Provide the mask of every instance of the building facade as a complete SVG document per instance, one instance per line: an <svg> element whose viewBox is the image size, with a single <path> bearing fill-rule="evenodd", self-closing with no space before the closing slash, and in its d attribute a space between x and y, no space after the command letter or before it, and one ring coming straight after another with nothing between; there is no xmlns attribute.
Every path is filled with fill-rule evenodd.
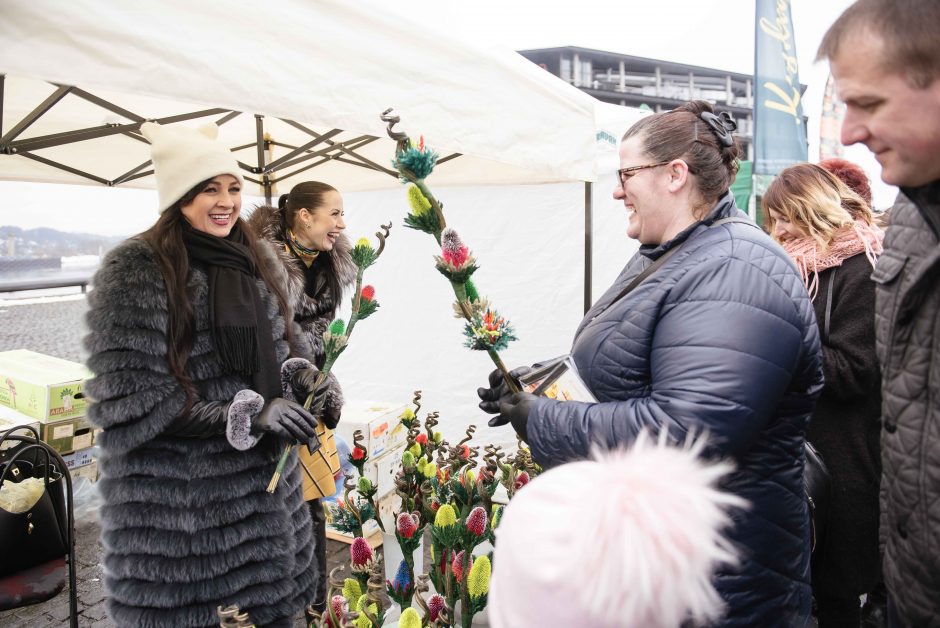
<svg viewBox="0 0 940 628"><path fill-rule="evenodd" d="M753 75L743 74L571 46L518 51L523 56L564 80L602 101L632 107L645 106L657 112L670 110L688 100L706 100L712 102L718 111L728 111L737 122L736 134L749 161L753 159Z"/></svg>

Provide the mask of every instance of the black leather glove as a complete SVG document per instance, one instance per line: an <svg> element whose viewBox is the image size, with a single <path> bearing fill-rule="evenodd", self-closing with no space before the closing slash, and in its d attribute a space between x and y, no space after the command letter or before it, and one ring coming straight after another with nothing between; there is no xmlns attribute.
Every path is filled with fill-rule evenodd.
<svg viewBox="0 0 940 628"><path fill-rule="evenodd" d="M228 412L231 402L213 401L196 401L189 413L178 416L165 429L164 434L185 438L207 438L219 434L225 433L227 424Z"/></svg>
<svg viewBox="0 0 940 628"><path fill-rule="evenodd" d="M308 444L317 439L315 431L317 424L316 418L303 408L300 404L281 398L275 398L266 404L259 415L254 419L252 425L255 430L263 432L269 432L292 439L298 442Z"/></svg>
<svg viewBox="0 0 940 628"><path fill-rule="evenodd" d="M500 403L500 414L489 421L489 426L499 426L507 423L511 423L516 432L522 440L527 441L527 425L529 413L533 404L538 398L535 394L522 392L510 395L503 398Z"/></svg>
<svg viewBox="0 0 940 628"><path fill-rule="evenodd" d="M298 398L303 404L312 391L314 396L310 408L315 408L322 398L329 393L333 380L332 376L327 376L319 388L315 388L316 380L320 373L315 367L298 370L291 378L291 384ZM319 417L327 428L334 430L339 421L341 408L334 408L326 398Z"/></svg>
<svg viewBox="0 0 940 628"><path fill-rule="evenodd" d="M510 390L500 369L496 369L490 373L488 378L489 388L477 388L477 394L482 400L478 407L488 414L496 414L500 412L500 404L501 398L514 394ZM519 378L533 370L531 367L523 366L512 370L509 374L520 388ZM501 425L506 423L497 423Z"/></svg>

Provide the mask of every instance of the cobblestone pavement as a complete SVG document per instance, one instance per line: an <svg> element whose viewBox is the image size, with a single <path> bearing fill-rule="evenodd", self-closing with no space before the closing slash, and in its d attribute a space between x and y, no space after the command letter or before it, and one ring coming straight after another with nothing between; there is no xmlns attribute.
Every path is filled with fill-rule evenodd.
<svg viewBox="0 0 940 628"><path fill-rule="evenodd" d="M100 562L101 546L98 538L100 527L95 512L89 512L76 518L76 568L78 599L78 622L80 627L113 628L114 624L105 616L105 594L103 586ZM69 626L69 606L68 587L57 596L46 603L0 612L0 627L9 628ZM327 540L327 557L328 569L348 562L348 545L338 541ZM298 618L295 626L303 626L304 622Z"/></svg>

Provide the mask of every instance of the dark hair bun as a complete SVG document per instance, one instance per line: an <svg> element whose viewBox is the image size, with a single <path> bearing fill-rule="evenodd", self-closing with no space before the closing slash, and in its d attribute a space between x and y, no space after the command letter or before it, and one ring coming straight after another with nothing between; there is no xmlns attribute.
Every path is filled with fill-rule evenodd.
<svg viewBox="0 0 940 628"><path fill-rule="evenodd" d="M278 205L278 209L285 209L289 198L289 194L283 194L279 196Z"/></svg>

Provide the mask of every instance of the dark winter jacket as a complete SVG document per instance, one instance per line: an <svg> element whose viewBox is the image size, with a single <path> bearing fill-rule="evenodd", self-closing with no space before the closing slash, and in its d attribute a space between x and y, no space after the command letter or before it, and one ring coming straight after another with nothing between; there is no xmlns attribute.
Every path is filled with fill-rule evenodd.
<svg viewBox="0 0 940 628"><path fill-rule="evenodd" d="M880 375L875 354L874 321L875 284L870 279L872 267L865 254L860 253L844 261L842 265L822 271L819 275L819 290L813 304L821 331L825 385L810 422L807 438L821 454L830 473L832 491L824 545L816 548L813 564L813 589L831 596L850 598L869 592L880 578L880 556L878 542L879 489L881 472L880 447ZM831 283L832 290L828 335L825 330L827 295Z"/></svg>
<svg viewBox="0 0 940 628"><path fill-rule="evenodd" d="M921 188L904 190L893 208L882 254L871 277L876 283L876 346L882 370L883 419L882 452L881 534L884 545L884 578L905 626L940 626L940 180Z"/></svg>
<svg viewBox="0 0 940 628"><path fill-rule="evenodd" d="M186 368L198 392L199 402L233 402L228 410L226 432L188 439L168 434L185 401L184 391L170 370L167 357L167 297L162 275L150 247L138 238L124 242L107 255L93 282L85 343L94 378L88 382L89 419L104 430L99 439L103 506L100 512L109 615L117 626L148 627L219 626L216 607L235 604L260 625L277 625L298 614L312 600L319 575L311 566L314 548L311 537L310 514L303 501L296 454L292 454L275 494L265 492L286 442L270 434L259 439L250 433L250 423L265 403L244 377L225 371L213 344L209 315L207 275L205 269L193 265L187 282L194 313L194 343ZM288 359L289 349L276 299L258 279L261 298L268 310L276 356L284 380L289 369L311 364L300 358ZM260 262L279 270L272 250Z"/></svg>
<svg viewBox="0 0 940 628"><path fill-rule="evenodd" d="M710 223L726 216L744 216L726 194L706 220L693 225L671 241L634 257L613 286L584 317L571 349L578 370L600 403L560 402L540 397L529 412L527 430L534 460L548 466L588 456L594 443L606 448L630 444L640 431L668 429L675 438L708 433L712 455L731 458L737 466L725 488L751 502L748 511L734 513L730 538L742 549L741 564L718 573L715 584L729 607L722 626L804 626L810 617L808 512L802 486L804 434L823 382L818 332L810 300L793 263L778 245L753 225L731 222L710 228ZM681 243L682 247L639 287L607 309L609 303L645 265Z"/></svg>

